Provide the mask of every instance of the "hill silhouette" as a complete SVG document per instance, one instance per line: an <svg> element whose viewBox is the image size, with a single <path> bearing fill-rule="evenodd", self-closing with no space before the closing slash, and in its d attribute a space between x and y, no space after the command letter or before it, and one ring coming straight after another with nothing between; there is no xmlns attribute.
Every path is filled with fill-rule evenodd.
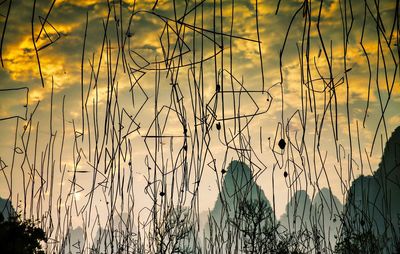
<svg viewBox="0 0 400 254"><path fill-rule="evenodd" d="M263 190L257 184L254 180L253 175L250 168L244 163L239 161L232 161L229 166L223 181L221 188L221 193L220 193L212 211L211 212L211 216L218 221L225 216L232 218L235 214L235 213L239 208L241 202L246 201L258 201L265 202L269 208L271 207L270 203L266 197Z"/></svg>
<svg viewBox="0 0 400 254"><path fill-rule="evenodd" d="M222 183L219 195L212 211L210 211L208 221L204 230L206 238L213 243L212 247L219 251L236 253L242 251L245 253L254 253L255 250L261 251L269 249L273 249L276 244L276 240L271 234L275 229L275 217L270 204L263 191L256 183L251 169L244 163L239 161L232 161L225 172L225 176ZM234 236L239 239L241 247L233 244L231 246L228 239ZM215 249L209 249L212 253Z"/></svg>
<svg viewBox="0 0 400 254"><path fill-rule="evenodd" d="M334 196L332 192L327 188L323 188L317 192L312 200L305 190L296 191L286 206L285 214L281 215L280 222L281 226L280 233L295 233L295 235L318 235L320 240L309 241L313 244L318 243L321 249L332 251L334 249L337 235L340 225L339 215L342 210L342 205L338 198ZM316 246L309 246L310 250Z"/></svg>
<svg viewBox="0 0 400 254"><path fill-rule="evenodd" d="M392 253L399 241L400 213L400 131L400 127L397 127L387 142L384 151L381 161L378 168L372 176L360 176L353 182L348 194L344 217L344 231L350 231L355 234L360 235L370 232L375 235L383 251ZM345 236L346 232L342 232L342 239Z"/></svg>
<svg viewBox="0 0 400 254"><path fill-rule="evenodd" d="M16 216L16 213L12 205L10 200L8 199L4 199L0 197L0 212L4 219L6 220L11 216Z"/></svg>
<svg viewBox="0 0 400 254"><path fill-rule="evenodd" d="M293 195L286 206L285 213L281 216L280 221L281 225L288 231L290 232L308 230L312 229L310 224L311 220L312 200L311 199L305 190L297 190Z"/></svg>
<svg viewBox="0 0 400 254"><path fill-rule="evenodd" d="M311 215L312 225L315 230L321 235L320 243L320 247L326 250L333 251L335 247L337 238L341 223L339 218L341 213L343 210L343 206L339 199L334 195L330 189L326 188L322 188L314 197L312 205L313 209Z"/></svg>

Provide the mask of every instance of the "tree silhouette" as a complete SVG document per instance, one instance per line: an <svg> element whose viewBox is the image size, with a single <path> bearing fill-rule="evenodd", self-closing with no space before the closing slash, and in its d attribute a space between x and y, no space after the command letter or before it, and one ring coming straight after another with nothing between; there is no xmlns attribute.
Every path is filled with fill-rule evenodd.
<svg viewBox="0 0 400 254"><path fill-rule="evenodd" d="M376 253L381 253L382 251L379 246L379 242L377 238L371 230L367 230L363 232L357 232L353 230L346 230L345 236L338 242L335 249L335 253L345 254L349 254Z"/></svg>
<svg viewBox="0 0 400 254"><path fill-rule="evenodd" d="M182 206L178 206L176 207L172 207L169 209L167 214L163 217L163 221L160 222L159 227L155 231L154 240L156 243L156 253L197 253L199 249L196 242L194 238L195 233L194 228L194 223L191 218L190 209Z"/></svg>
<svg viewBox="0 0 400 254"><path fill-rule="evenodd" d="M242 244L242 251L245 253L264 253L295 254L303 253L301 246L297 240L302 239L307 239L303 236L285 233L279 233L279 223L274 223L274 215L272 210L268 203L264 200L244 200L240 205L239 209L236 213L236 220L232 220L229 222L235 226L240 233L240 237ZM308 241L312 238L308 237Z"/></svg>
<svg viewBox="0 0 400 254"><path fill-rule="evenodd" d="M39 253L46 253L42 248L41 243L42 241L47 242L47 239L44 232L41 228L35 226L31 220L21 220L19 216L14 215L9 217L6 221L3 216L0 212L0 244L2 253L24 254Z"/></svg>

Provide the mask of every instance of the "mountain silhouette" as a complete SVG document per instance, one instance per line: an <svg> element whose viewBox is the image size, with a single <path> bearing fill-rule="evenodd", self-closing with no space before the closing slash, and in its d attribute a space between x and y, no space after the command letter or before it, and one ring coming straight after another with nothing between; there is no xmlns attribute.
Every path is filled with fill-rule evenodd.
<svg viewBox="0 0 400 254"><path fill-rule="evenodd" d="M9 199L4 199L0 197L0 212L5 220L7 220L10 216L16 216L16 212Z"/></svg>
<svg viewBox="0 0 400 254"><path fill-rule="evenodd" d="M315 196L313 200L312 207L311 218L313 229L317 231L319 235L321 235L320 243L320 247L328 251L329 252L334 250L336 243L337 238L341 223L339 218L343 210L343 206L339 199L334 195L330 189L326 188L322 188Z"/></svg>
<svg viewBox="0 0 400 254"><path fill-rule="evenodd" d="M381 246L383 246L385 252L391 252L398 241L400 221L400 131L400 127L397 127L387 142L384 151L381 161L378 168L372 176L361 176L356 179L349 190L345 211L345 227L350 228L354 231L361 233L370 230L379 240Z"/></svg>
<svg viewBox="0 0 400 254"><path fill-rule="evenodd" d="M328 188L323 188L319 191L318 191L312 200L305 190L296 191L286 206L285 214L281 215L280 222L281 226L279 232L282 233L296 233L300 235L312 235L319 234L319 247L326 250L333 250L335 245L337 233L340 226L340 222L338 216L342 210L342 205L338 198L334 196ZM313 248L316 246L311 246L308 248Z"/></svg>
<svg viewBox="0 0 400 254"><path fill-rule="evenodd" d="M256 201L265 202L269 208L271 207L270 203L266 197L263 190L258 186L254 180L254 178L250 168L244 163L239 161L232 161L229 166L223 181L221 188L221 193L220 193L212 211L211 212L211 216L217 221L218 221L225 216L232 218L235 214L239 208L241 202L246 201Z"/></svg>
<svg viewBox="0 0 400 254"><path fill-rule="evenodd" d="M209 212L208 221L204 228L204 234L208 240L207 241L213 243L213 247L210 251L229 253L239 253L238 246L229 245L228 239L234 235L243 243L244 248L254 248L257 246L249 244L253 239L249 232L257 232L256 234L261 237L262 233L274 228L275 217L270 204L263 191L256 183L251 169L244 163L239 161L232 161L226 171L221 171L225 174L218 197L213 209ZM264 243L268 245L273 239L258 240L258 243ZM248 250L240 249L246 253L254 253L253 250Z"/></svg>
<svg viewBox="0 0 400 254"><path fill-rule="evenodd" d="M73 228L69 230L65 241L64 242L65 246L62 246L62 250L66 253L81 253L85 242L84 237L84 232L81 226L76 228Z"/></svg>
<svg viewBox="0 0 400 254"><path fill-rule="evenodd" d="M311 230L310 218L312 207L312 201L309 196L305 190L297 190L294 194L290 199L286 206L285 213L281 216L280 221L281 225L289 232L296 232L306 230Z"/></svg>

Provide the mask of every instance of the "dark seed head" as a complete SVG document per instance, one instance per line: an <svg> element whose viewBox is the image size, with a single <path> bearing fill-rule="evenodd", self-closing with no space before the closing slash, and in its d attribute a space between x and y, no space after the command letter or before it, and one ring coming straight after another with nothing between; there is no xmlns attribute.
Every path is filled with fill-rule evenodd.
<svg viewBox="0 0 400 254"><path fill-rule="evenodd" d="M288 175L288 174L285 170L284 175L285 179Z"/></svg>
<svg viewBox="0 0 400 254"><path fill-rule="evenodd" d="M216 124L216 129L219 130L221 129L221 124L219 123Z"/></svg>
<svg viewBox="0 0 400 254"><path fill-rule="evenodd" d="M283 151L284 147L285 149L286 143L284 139L280 139L279 143L278 141L278 145Z"/></svg>

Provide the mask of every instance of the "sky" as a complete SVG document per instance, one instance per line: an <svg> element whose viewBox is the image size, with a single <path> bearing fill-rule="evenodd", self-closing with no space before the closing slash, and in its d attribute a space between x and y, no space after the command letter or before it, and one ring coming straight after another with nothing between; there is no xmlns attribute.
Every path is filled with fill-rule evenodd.
<svg viewBox="0 0 400 254"><path fill-rule="evenodd" d="M0 196L10 199L27 217L36 218L69 218L75 226L85 223L94 223L93 214L108 216L112 211L108 203L114 203L116 211L131 211L144 221L154 203L172 205L179 203L202 212L213 208L223 177L223 172L232 160L241 160L250 166L256 179L275 209L277 216L281 215L290 196L297 190L306 190L312 197L320 188L327 187L343 202L352 181L361 174L368 175L377 169L385 142L400 122L398 8L395 1L338 1L261 1L253 0L189 1L146 0L109 2L96 0L21 1L13 0L6 20L9 0L0 4L0 24L3 34L1 53L3 65L0 69L0 185ZM277 143L285 139L286 146L282 150Z"/></svg>

